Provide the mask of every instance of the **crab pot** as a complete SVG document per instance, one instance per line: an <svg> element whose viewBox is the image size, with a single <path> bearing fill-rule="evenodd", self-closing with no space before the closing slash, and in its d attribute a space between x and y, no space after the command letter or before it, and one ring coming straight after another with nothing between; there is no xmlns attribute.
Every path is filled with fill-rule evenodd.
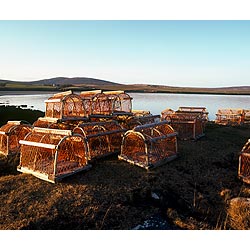
<svg viewBox="0 0 250 250"><path fill-rule="evenodd" d="M116 121L112 121L110 122L96 122L81 124L73 130L74 133L82 135L86 140L87 145L89 154L89 160L100 158L113 154L119 153L121 145L122 135L125 131Z"/></svg>
<svg viewBox="0 0 250 250"><path fill-rule="evenodd" d="M31 125L24 121L8 121L8 123L4 125L0 128L0 153L6 156L10 155L11 154L19 153L20 147L19 140L22 140L31 130Z"/></svg>
<svg viewBox="0 0 250 250"><path fill-rule="evenodd" d="M225 125L241 125L243 122L244 118L243 109L219 109L216 114L216 118L215 122L216 124Z"/></svg>
<svg viewBox="0 0 250 250"><path fill-rule="evenodd" d="M250 139L249 139L242 149L239 156L239 163L238 174L239 178L243 180L243 182L250 184Z"/></svg>
<svg viewBox="0 0 250 250"><path fill-rule="evenodd" d="M75 118L84 117L86 116L86 112L83 101L82 100L80 96L72 93L72 91L65 91L67 92L62 92L54 95L47 100L45 101L46 105L46 108L45 117L61 119L66 118Z"/></svg>
<svg viewBox="0 0 250 250"><path fill-rule="evenodd" d="M177 156L177 134L172 127L168 125L166 121L161 122L142 125L136 127L132 130L126 132L123 137L121 148L121 154L117 157L120 159L141 167L147 169L161 165L176 158Z"/></svg>
<svg viewBox="0 0 250 250"><path fill-rule="evenodd" d="M147 116L151 115L151 112L147 110L132 110L133 115L136 117L140 117Z"/></svg>
<svg viewBox="0 0 250 250"><path fill-rule="evenodd" d="M131 117L129 117L126 121L124 125L123 126L128 129L133 129L134 127L146 124L160 122L160 115L149 115L139 116L135 115Z"/></svg>
<svg viewBox="0 0 250 250"><path fill-rule="evenodd" d="M132 97L131 97L126 93L123 91L106 91L102 93L109 97L107 98L110 100L111 106L111 113L124 112L131 113L132 111Z"/></svg>
<svg viewBox="0 0 250 250"><path fill-rule="evenodd" d="M68 119L66 118L62 119L43 117L39 117L38 120L33 123L33 127L49 128L54 129L71 130L79 124L84 122L88 121L88 119L83 117L84 118L80 118Z"/></svg>
<svg viewBox="0 0 250 250"><path fill-rule="evenodd" d="M161 120L164 121L170 121L170 115L172 115L176 112L175 111L169 108L164 109L166 110L161 111Z"/></svg>
<svg viewBox="0 0 250 250"><path fill-rule="evenodd" d="M81 97L84 104L84 105L86 112L86 116L88 116L92 114L93 114L93 111L95 114L95 110L93 110L94 106L93 103L95 99L96 101L96 95L101 94L102 91L100 90L95 90L91 91L83 91L80 93L80 97ZM99 112L98 110L97 113Z"/></svg>
<svg viewBox="0 0 250 250"><path fill-rule="evenodd" d="M250 122L250 110L244 110L244 122L245 124L249 124Z"/></svg>
<svg viewBox="0 0 250 250"><path fill-rule="evenodd" d="M178 138L184 140L192 139L196 140L205 135L204 132L204 124L202 119L199 115L190 113L180 112L181 113L176 113L172 115L170 115L170 120L169 124L174 128L174 130L178 132Z"/></svg>
<svg viewBox="0 0 250 250"><path fill-rule="evenodd" d="M17 168L18 171L31 174L41 179L54 183L58 180L81 171L89 169L87 148L85 140L81 135L73 135L71 130L63 130L39 128L34 128L24 139L20 141L21 147L20 164Z"/></svg>
<svg viewBox="0 0 250 250"><path fill-rule="evenodd" d="M196 114L195 113L200 115L204 121L208 121L208 117L209 111L208 113L206 107L179 107L178 110L180 112L184 112L188 113L188 112L192 113Z"/></svg>

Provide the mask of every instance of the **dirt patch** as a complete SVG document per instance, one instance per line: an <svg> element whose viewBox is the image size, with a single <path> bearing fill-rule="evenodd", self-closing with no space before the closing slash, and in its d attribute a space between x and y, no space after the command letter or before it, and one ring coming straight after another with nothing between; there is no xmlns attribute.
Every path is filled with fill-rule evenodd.
<svg viewBox="0 0 250 250"><path fill-rule="evenodd" d="M197 141L178 141L179 155L177 159L162 166L148 171L118 160L116 156L98 160L89 171L76 174L63 180L59 183L53 184L40 180L33 176L25 174L20 174L16 171L17 159L10 159L0 158L0 198L1 206L0 229L131 229L141 224L153 216L158 215L169 223L173 228L184 229L236 229L235 223L229 223L228 216L228 208L230 199L237 197L244 191L246 197L250 195L249 187L245 185L237 178L238 162L238 154L249 137L250 127L227 127L209 124L206 129L206 136Z"/></svg>

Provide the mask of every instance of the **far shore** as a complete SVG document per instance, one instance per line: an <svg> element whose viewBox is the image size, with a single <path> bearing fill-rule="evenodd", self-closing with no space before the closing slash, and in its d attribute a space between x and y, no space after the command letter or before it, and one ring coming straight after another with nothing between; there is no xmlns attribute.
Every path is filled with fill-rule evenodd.
<svg viewBox="0 0 250 250"><path fill-rule="evenodd" d="M250 95L250 93L240 92L214 92L209 92L203 91L205 92L199 91L160 91L162 90L157 91L137 90L122 90L128 93L153 93L158 94L156 93L163 94L187 94L206 95ZM9 90L11 89L5 90L0 90L0 96L7 95L23 95L42 94L52 94L64 91L71 90L75 92L77 92L86 91L83 89L77 89L71 88L73 89L67 89L59 90L53 89L36 90L28 89L17 89ZM106 89L103 90L106 91Z"/></svg>

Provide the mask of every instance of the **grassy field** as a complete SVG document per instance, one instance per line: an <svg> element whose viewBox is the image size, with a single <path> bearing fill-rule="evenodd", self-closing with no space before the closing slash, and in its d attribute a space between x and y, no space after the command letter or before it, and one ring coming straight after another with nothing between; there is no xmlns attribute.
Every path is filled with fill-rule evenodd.
<svg viewBox="0 0 250 250"><path fill-rule="evenodd" d="M119 160L114 156L94 162L92 167L89 171L76 174L63 180L55 185L41 180L31 175L18 173L15 169L19 162L18 155L7 158L2 157L0 161L0 215L0 229L104 229L131 229L152 216L159 215L167 221L172 228L193 230L198 229L250 229L250 220L249 216L235 218L239 211L229 211L229 203L232 198L240 196L245 197L250 197L250 188L237 178L238 160L238 154L249 137L250 126L238 127L221 126L211 123L206 126L206 136L197 141L178 141L179 157L175 160L164 165L148 171ZM154 199L151 194L156 194L160 199ZM41 113L33 112L38 118ZM249 215L249 209L243 213Z"/></svg>

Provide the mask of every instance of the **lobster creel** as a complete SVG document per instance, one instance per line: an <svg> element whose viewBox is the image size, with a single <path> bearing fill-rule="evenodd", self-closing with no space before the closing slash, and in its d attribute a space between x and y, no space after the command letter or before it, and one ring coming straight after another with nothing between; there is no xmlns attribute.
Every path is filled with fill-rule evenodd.
<svg viewBox="0 0 250 250"><path fill-rule="evenodd" d="M242 149L241 153L240 151L239 160L238 177L244 182L250 184L250 138L246 143Z"/></svg>
<svg viewBox="0 0 250 250"><path fill-rule="evenodd" d="M218 109L216 116L215 123L221 125L230 125L234 126L237 125L241 125L244 121L244 110L242 109L230 108L226 108L224 109Z"/></svg>
<svg viewBox="0 0 250 250"><path fill-rule="evenodd" d="M115 154L120 152L121 143L122 137L126 130L121 127L116 121L111 121L107 122L93 122L81 124L73 129L74 134L78 134L82 135L85 139L88 149L88 156L89 160L100 158L110 155Z"/></svg>
<svg viewBox="0 0 250 250"><path fill-rule="evenodd" d="M80 135L74 135L71 130L64 130L40 128L35 127L23 140L20 140L21 147L20 164L17 168L18 171L25 173L29 173L41 179L54 183L58 180L81 171L89 169L91 166L88 162L88 154L85 139Z"/></svg>
<svg viewBox="0 0 250 250"><path fill-rule="evenodd" d="M123 137L121 148L121 154L117 157L120 159L141 167L147 169L161 165L176 158L177 156L177 134L172 127L165 121L162 122L152 123L138 126L133 129L126 132Z"/></svg>
<svg viewBox="0 0 250 250"><path fill-rule="evenodd" d="M19 153L20 149L19 139L20 140L22 140L31 130L31 125L24 121L8 121L7 124L3 125L0 129L0 154L7 156L11 154Z"/></svg>
<svg viewBox="0 0 250 250"><path fill-rule="evenodd" d="M169 124L174 128L174 130L178 132L178 138L182 140L187 140L192 139L196 140L205 135L204 132L204 122L200 116L199 114L182 112L177 112L169 116L170 122L169 120Z"/></svg>

